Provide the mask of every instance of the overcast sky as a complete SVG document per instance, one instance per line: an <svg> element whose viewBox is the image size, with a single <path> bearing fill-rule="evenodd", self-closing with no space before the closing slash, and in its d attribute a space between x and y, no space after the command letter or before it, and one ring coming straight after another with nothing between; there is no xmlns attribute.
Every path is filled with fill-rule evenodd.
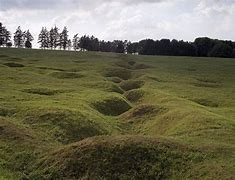
<svg viewBox="0 0 235 180"><path fill-rule="evenodd" d="M80 36L85 34L92 35L104 40L123 39L128 39L132 41L136 41L147 38L159 39L163 38L176 39L182 39L192 41L197 37L202 36L207 36L213 38L235 40L235 0L0 0L0 20L11 32L15 31L16 27L20 25L24 30L29 29L35 37L34 45L36 43L37 37L42 26L46 26L49 30L52 26L56 25L61 29L65 26L69 28L70 39L77 32Z"/></svg>

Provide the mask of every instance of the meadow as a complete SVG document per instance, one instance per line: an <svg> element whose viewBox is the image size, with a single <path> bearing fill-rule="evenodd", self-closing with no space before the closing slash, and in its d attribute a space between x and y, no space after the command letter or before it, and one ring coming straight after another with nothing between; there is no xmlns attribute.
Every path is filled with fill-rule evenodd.
<svg viewBox="0 0 235 180"><path fill-rule="evenodd" d="M142 56L95 52L78 52L0 48L0 179L235 179L235 59L162 56Z"/></svg>

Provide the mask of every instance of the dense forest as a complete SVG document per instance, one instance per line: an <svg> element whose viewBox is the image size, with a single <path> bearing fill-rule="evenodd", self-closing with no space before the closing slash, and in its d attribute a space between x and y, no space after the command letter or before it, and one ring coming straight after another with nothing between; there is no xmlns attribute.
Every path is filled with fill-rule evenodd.
<svg viewBox="0 0 235 180"><path fill-rule="evenodd" d="M171 40L167 39L156 40L150 39L145 39L138 42L131 42L127 40L124 41L120 40L108 41L100 40L93 36L89 36L85 35L80 37L76 33L71 40L69 37L67 27L64 27L62 31L60 32L58 27L54 26L49 30L45 27L42 28L40 33L38 36L38 42L41 49L61 49L65 50L86 51L97 51L106 52L127 53L131 54L152 55L182 56L212 57L216 57L235 58L235 42L226 40L222 40L212 39L205 37L196 38L194 42L190 42L181 40L179 41L175 39ZM13 45L17 48L32 48L32 42L34 39L32 35L29 30L25 31L21 30L20 26L18 27L13 35L13 44L11 38L11 32L7 30L7 28L0 22L0 47L12 47Z"/></svg>

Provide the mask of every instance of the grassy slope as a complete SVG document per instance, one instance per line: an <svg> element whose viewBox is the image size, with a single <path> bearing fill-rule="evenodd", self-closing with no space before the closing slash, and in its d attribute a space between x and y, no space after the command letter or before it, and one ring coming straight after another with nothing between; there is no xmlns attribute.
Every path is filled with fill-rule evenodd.
<svg viewBox="0 0 235 180"><path fill-rule="evenodd" d="M63 176L69 178L77 177L84 178L98 176L102 177L102 172L106 169L105 178L114 176L129 179L131 175L136 178L141 178L145 176L163 178L192 178L225 179L234 178L235 162L235 120L235 92L235 63L234 59L197 58L187 57L162 57L122 55L109 53L86 53L55 51L0 49L0 179L17 179L23 177L37 178L41 176L48 178ZM131 157L137 160L132 167L130 163L116 164L115 158L123 161ZM80 160L89 163L82 170L78 170ZM101 159L97 154L97 145L104 154ZM120 166L130 167L132 171L118 170ZM98 166L90 166L95 162L100 162ZM153 161L147 161L146 157L152 157ZM148 151L141 159L141 153ZM51 167L42 166L45 162ZM87 138L100 135L107 135L99 137ZM143 174L137 173L139 168ZM149 169L150 165L156 168Z"/></svg>

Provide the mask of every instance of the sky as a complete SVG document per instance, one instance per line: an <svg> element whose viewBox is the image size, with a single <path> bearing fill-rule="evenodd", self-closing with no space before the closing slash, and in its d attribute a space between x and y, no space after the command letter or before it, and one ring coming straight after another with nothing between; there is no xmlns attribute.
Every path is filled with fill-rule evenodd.
<svg viewBox="0 0 235 180"><path fill-rule="evenodd" d="M36 46L38 35L42 27L50 28L56 25L61 31L66 25L71 39L76 32L81 36L86 34L93 35L99 39L110 40L118 39L123 40L127 39L133 41L137 41L148 38L157 39L165 38L192 41L197 37L202 37L206 36L211 38L232 40L235 41L235 0L0 0L0 20L12 33L19 25L24 30L30 30L35 39L33 43Z"/></svg>

